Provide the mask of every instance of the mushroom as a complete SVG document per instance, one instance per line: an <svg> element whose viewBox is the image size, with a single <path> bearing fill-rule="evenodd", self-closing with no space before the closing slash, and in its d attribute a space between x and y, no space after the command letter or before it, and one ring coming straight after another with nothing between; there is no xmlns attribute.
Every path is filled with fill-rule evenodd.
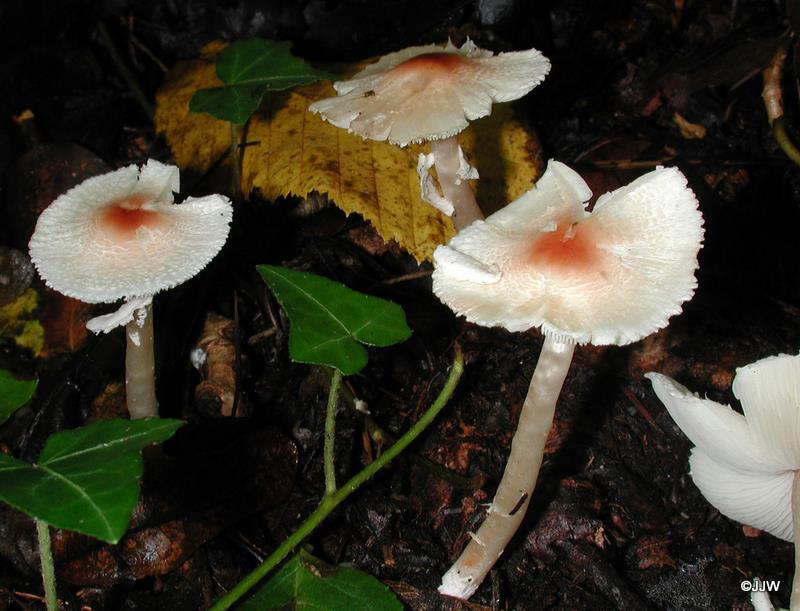
<svg viewBox="0 0 800 611"><path fill-rule="evenodd" d="M740 401L744 415L725 405L701 398L669 377L656 373L646 373L656 394L681 430L695 445L689 460L691 477L705 498L724 515L734 520L766 531L782 540L795 542L795 568L790 605L793 610L800 609L800 549L796 546L800 536L800 412L800 355L781 354L763 359L737 369L732 388L734 396Z"/></svg>
<svg viewBox="0 0 800 611"><path fill-rule="evenodd" d="M30 256L40 275L48 286L66 295L90 303L107 303L126 300L116 312L90 320L86 326L95 333L105 332L126 324L126 397L131 418L158 416L155 393L153 335L151 305L153 294L182 283L201 271L223 246L227 238L232 212L229 200L221 194L189 199L178 205L173 204L173 194L179 191L179 169L150 159L141 169L135 164L86 180L57 198L40 216L29 245Z"/></svg>
<svg viewBox="0 0 800 611"><path fill-rule="evenodd" d="M448 41L447 46L429 45L412 47L384 56L348 80L334 83L338 96L313 102L308 108L333 124L368 139L389 142L404 147L410 143L430 142L431 154L420 154L418 168L423 199L452 218L458 230L484 217L466 180L478 178L477 171L467 163L456 136L468 126L469 121L491 114L492 103L514 100L526 94L543 80L550 68L550 62L536 49L495 54L490 51L481 49L468 39L460 48ZM443 195L437 192L428 170L435 165Z"/></svg>
<svg viewBox="0 0 800 611"><path fill-rule="evenodd" d="M665 326L670 316L680 312L682 303L691 297L696 286L697 254L703 238L702 219L694 196L680 170L661 167L598 199L592 214L585 209L592 192L578 174L560 162L552 161L534 189L483 221L476 222L434 252L433 290L454 312L465 315L468 321L485 326L501 326L513 332L538 327L546 337L521 411L508 462L485 521L443 579L439 592L466 600L474 593L521 523L537 479L556 404L572 358L575 344L620 345L631 343Z"/></svg>

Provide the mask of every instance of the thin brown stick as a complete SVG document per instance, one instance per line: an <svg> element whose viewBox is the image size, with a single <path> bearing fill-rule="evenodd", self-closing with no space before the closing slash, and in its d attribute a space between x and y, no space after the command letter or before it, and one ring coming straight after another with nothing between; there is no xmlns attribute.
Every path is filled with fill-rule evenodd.
<svg viewBox="0 0 800 611"><path fill-rule="evenodd" d="M134 99L148 119L152 121L154 110L148 99L143 92L136 78L127 66L120 55L105 25L102 21L97 21L96 27L102 43L106 48L113 63L117 69L121 77L128 87Z"/></svg>
<svg viewBox="0 0 800 611"><path fill-rule="evenodd" d="M623 388L623 392L628 399L634 406L639 413L648 423L653 428L663 435L663 431L650 413L639 399L633 392L633 391L626 387L627 388Z"/></svg>
<svg viewBox="0 0 800 611"><path fill-rule="evenodd" d="M401 275L382 281L382 284L389 285L414 280L431 276L434 270L419 270L419 271Z"/></svg>

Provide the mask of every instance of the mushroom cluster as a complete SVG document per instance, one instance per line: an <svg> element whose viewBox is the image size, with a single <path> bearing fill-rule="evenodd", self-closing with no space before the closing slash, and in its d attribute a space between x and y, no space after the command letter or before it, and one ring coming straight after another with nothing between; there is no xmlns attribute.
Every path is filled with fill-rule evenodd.
<svg viewBox="0 0 800 611"><path fill-rule="evenodd" d="M226 242L233 210L228 199L220 194L188 199L175 206L173 194L180 190L179 169L150 159L142 168L134 164L87 180L58 197L40 216L29 245L30 257L46 284L65 295L91 303L110 303L122 299L125 303L115 312L90 320L86 326L95 333L106 332L126 324L127 343L126 362L126 396L131 418L158 416L154 376L153 333L151 305L153 294L182 283L195 275L209 263Z"/></svg>
<svg viewBox="0 0 800 611"><path fill-rule="evenodd" d="M634 342L667 325L669 317L680 312L682 303L691 297L696 286L697 255L703 238L702 219L696 200L680 170L661 167L598 199L591 214L585 208L593 193L579 175L562 163L551 161L535 188L483 221L473 223L434 253L433 289L439 299L475 324L504 327L512 332L540 328L545 339L520 416L507 466L485 520L457 561L443 577L440 593L469 599L494 564L523 519L535 485L554 411L576 344L622 345Z"/></svg>
<svg viewBox="0 0 800 611"><path fill-rule="evenodd" d="M333 124L370 140L387 141L403 147L413 142L430 142L431 154L420 156L418 165L423 199L452 218L456 228L460 229L484 217L466 180L478 177L477 171L469 165L456 138L471 121L490 114L494 102L512 101L526 94L543 80L550 68L550 62L536 49L496 54L479 48L469 39L460 48L449 42L445 47L430 45L412 47L384 56L348 80L334 83L338 96L313 102L308 108ZM435 166L442 194L438 193L428 170Z"/></svg>
<svg viewBox="0 0 800 611"><path fill-rule="evenodd" d="M681 430L695 445L689 460L691 477L706 499L724 515L739 522L764 530L783 540L795 542L795 570L790 603L790 609L800 609L800 549L796 546L800 536L800 412L800 355L781 355L761 359L738 369L732 387L734 395L740 402L744 413L740 414L727 406L699 397L671 378L658 373L646 373L656 394Z"/></svg>

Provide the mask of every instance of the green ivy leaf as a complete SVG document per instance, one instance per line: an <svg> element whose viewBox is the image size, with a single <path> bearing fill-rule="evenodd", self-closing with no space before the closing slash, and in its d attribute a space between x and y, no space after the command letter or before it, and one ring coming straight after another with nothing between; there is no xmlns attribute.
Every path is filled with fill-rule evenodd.
<svg viewBox="0 0 800 611"><path fill-rule="evenodd" d="M20 380L15 378L7 370L0 370L0 424L5 423L12 414L30 400L34 393L37 385L37 380Z"/></svg>
<svg viewBox="0 0 800 611"><path fill-rule="evenodd" d="M178 420L150 419L131 421L118 419L102 421L77 429L59 432L49 437L36 463L32 465L9 456L0 454L0 500L52 526L86 534L115 544L125 532L139 493L139 482L143 468L140 450L146 446L166 440L184 423Z"/></svg>
<svg viewBox="0 0 800 611"><path fill-rule="evenodd" d="M331 73L316 69L290 53L290 43L254 38L235 42L221 52L216 61L216 73L225 86L196 91L190 103L190 111L198 113L205 112L219 119L238 124L244 124L260 104L266 90L281 90L323 79L336 78Z"/></svg>
<svg viewBox="0 0 800 611"><path fill-rule="evenodd" d="M237 124L244 124L258 107L265 92L263 87L250 85L232 85L228 86L197 90L190 102L190 111L197 113L206 112L218 119Z"/></svg>
<svg viewBox="0 0 800 611"><path fill-rule="evenodd" d="M324 609L328 611L402 611L403 606L389 588L373 577L354 568L340 566L335 568L302 551L284 564L282 568L249 598L236 608L241 611L266 611L276 609L290 609L298 611L308 611Z"/></svg>
<svg viewBox="0 0 800 611"><path fill-rule="evenodd" d="M367 352L361 344L386 346L405 341L411 334L401 307L389 301L354 291L337 282L312 274L274 266L260 265L257 269L288 315L291 324L289 342L290 355L293 361L332 366L348 376L359 371L367 364Z"/></svg>

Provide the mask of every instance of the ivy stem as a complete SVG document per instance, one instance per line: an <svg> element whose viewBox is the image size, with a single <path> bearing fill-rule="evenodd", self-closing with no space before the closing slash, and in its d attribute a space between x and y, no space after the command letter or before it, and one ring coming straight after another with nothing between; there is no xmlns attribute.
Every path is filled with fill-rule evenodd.
<svg viewBox="0 0 800 611"><path fill-rule="evenodd" d="M242 197L241 176L240 141L240 126L232 122L230 124L231 131L230 152L230 156L232 187L232 193L235 201L239 201Z"/></svg>
<svg viewBox="0 0 800 611"><path fill-rule="evenodd" d="M326 497L336 493L335 456L335 427L336 413L339 391L342 380L342 374L339 370L334 368L330 384L327 405L324 438L324 446L323 453Z"/></svg>
<svg viewBox="0 0 800 611"><path fill-rule="evenodd" d="M49 528L46 523L34 517L37 533L40 561L47 611L58 611L58 604L54 566Z"/></svg>
<svg viewBox="0 0 800 611"><path fill-rule="evenodd" d="M433 403L417 422L394 444L379 457L363 469L332 494L325 496L316 510L263 562L210 607L210 611L224 611L232 606L283 560L340 504L369 479L398 455L428 427L447 403L454 391L463 372L464 361L460 347L456 345L454 359L447 379L441 391Z"/></svg>

